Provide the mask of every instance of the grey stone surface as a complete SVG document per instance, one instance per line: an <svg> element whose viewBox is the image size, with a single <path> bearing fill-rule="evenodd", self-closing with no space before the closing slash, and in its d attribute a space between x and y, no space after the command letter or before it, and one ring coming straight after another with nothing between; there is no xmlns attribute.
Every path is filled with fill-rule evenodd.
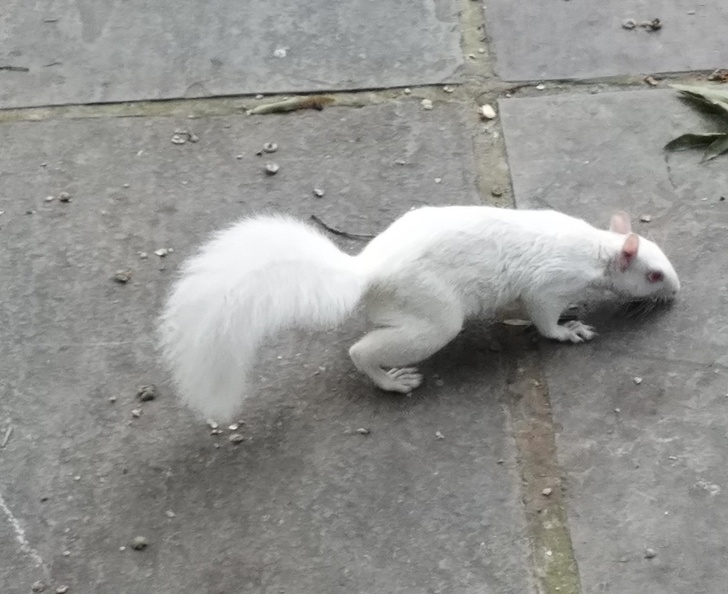
<svg viewBox="0 0 728 594"><path fill-rule="evenodd" d="M5 1L0 19L0 65L27 68L29 72L0 70L0 107L10 107L264 93L301 92L431 84L456 81L461 58L457 0L431 0L405 3L394 0L377 0L373 2L307 2L251 0L244 2L220 0L161 3L138 0L65 0L43 5L14 0Z"/></svg>
<svg viewBox="0 0 728 594"><path fill-rule="evenodd" d="M725 331L728 321L727 253L728 199L728 170L725 159L700 164L700 152L664 154L661 147L676 135L689 131L712 131L714 123L702 119L668 92L647 91L500 101L500 105L518 207L551 207L605 224L612 212L623 207L634 215L651 214L652 223L636 223L639 232L659 241L673 261L684 285L681 297L672 309L656 315L630 320L611 307L591 312L601 334L593 343L576 347L544 344L545 365L556 423L562 427L557 440L560 460L567 474L570 525L585 594L601 592L659 594L723 593L728 582L725 535L728 531L728 473L725 462L728 452L728 344ZM645 548L655 549L656 558L645 559Z"/></svg>
<svg viewBox="0 0 728 594"><path fill-rule="evenodd" d="M486 1L485 11L488 31L494 43L497 74L506 80L569 79L714 69L725 66L728 61L728 46L725 42L725 32L728 27L728 4L719 0L711 0L701 3L687 2L632 0L609 0L601 2L556 1L514 2L507 0ZM649 21L660 18L663 26L659 31L649 32L645 28L624 29L621 24L629 18L639 22Z"/></svg>
<svg viewBox="0 0 728 594"><path fill-rule="evenodd" d="M483 352L483 335L476 327L423 367L428 384L410 399L375 392L353 369L345 350L364 328L356 318L337 331L283 336L264 350L256 392L243 412L245 443L229 444L227 427L216 437L176 401L163 370L158 367L152 336L153 321L177 266L211 230L253 211L276 210L306 217L314 212L331 225L352 231L377 232L412 205L449 202L476 203L466 106L449 105L426 112L414 101L356 110L336 108L290 116L73 120L3 124L0 156L0 324L0 430L12 425L14 433L0 456L0 589L5 594L26 593L37 578L54 585L69 584L73 593L334 593L466 593L519 594L532 591L514 445L504 402L504 363L496 353ZM266 159L254 155L265 142L277 142L279 173L271 178L262 171ZM135 401L137 385L159 383L160 398L141 404ZM169 140L180 126L198 134L199 142L176 145ZM132 269L132 280L124 286L110 280L117 269ZM149 539L146 551L131 551L129 543L138 534ZM70 192L72 203L44 200L62 191ZM41 556L50 575L44 577L28 546ZM152 253L163 246L175 250L163 260ZM312 195L314 186L326 189L323 199ZM345 249L360 249L361 243L347 241Z"/></svg>

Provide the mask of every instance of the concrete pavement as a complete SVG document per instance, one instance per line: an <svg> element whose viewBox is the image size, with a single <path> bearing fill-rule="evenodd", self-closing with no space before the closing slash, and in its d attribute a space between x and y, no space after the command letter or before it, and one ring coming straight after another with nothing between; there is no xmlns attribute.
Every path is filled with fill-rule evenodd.
<svg viewBox="0 0 728 594"><path fill-rule="evenodd" d="M592 10L573 1L519 5L447 0L402 5L384 0L339 5L217 1L204 6L61 2L48 9L11 1L0 33L0 321L0 590L13 594L37 591L123 593L577 593L618 592L723 593L725 580L727 384L724 349L726 159L700 164L698 153L664 154L662 145L681 132L714 130L721 122L700 116L665 88L671 80L706 82L704 73L668 74L726 66L728 10L718 4L635 6L612 0ZM285 212L355 233L375 234L411 206L452 203L555 208L602 224L616 208L630 210L635 227L663 245L683 278L684 294L674 309L646 318L626 318L612 307L581 306L601 331L596 342L575 347L543 343L527 327L476 324L423 366L427 384L409 399L379 394L355 373L345 351L365 327L357 317L335 332L282 335L264 348L257 384L236 429L209 427L178 404L154 349L153 322L178 265L211 231L253 211ZM334 106L282 115L248 116L246 110L281 98L256 94L328 92ZM662 28L626 30L623 21L658 18ZM150 382L160 387L157 399L139 403L137 389ZM484 122L476 109L489 102L499 116ZM641 78L659 72L668 73L654 90ZM344 250L357 251L363 242L337 238ZM267 141L279 145L275 154L257 155ZM132 272L125 285L112 280L117 271ZM268 160L281 166L273 177L262 170ZM133 550L134 537L145 537L146 548Z"/></svg>

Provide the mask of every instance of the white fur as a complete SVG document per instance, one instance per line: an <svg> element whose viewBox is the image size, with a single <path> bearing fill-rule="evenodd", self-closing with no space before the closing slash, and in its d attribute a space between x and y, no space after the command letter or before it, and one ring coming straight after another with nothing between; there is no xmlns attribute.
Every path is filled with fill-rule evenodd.
<svg viewBox="0 0 728 594"><path fill-rule="evenodd" d="M364 277L358 270L354 259L340 251L328 239L302 223L284 217L263 217L245 220L218 234L183 266L180 280L175 285L162 314L160 329L163 352L183 401L208 417L224 420L230 419L238 409L247 386L246 379L260 341L280 329L288 327L322 327L338 325L357 306L364 284Z"/></svg>
<svg viewBox="0 0 728 594"><path fill-rule="evenodd" d="M286 217L249 218L222 232L184 265L181 277L168 300L160 325L164 353L183 400L207 416L226 421L238 410L247 390L245 380L262 338L287 327L326 327L341 323L361 300L374 329L349 349L356 367L382 389L406 393L419 386L422 377L411 365L428 357L455 337L468 317L494 314L500 308L521 299L540 334L557 340L579 342L594 337L593 329L578 322L558 325L561 312L589 288L601 288L637 298L670 298L680 289L677 275L662 251L653 242L630 235L629 221L623 213L614 216L611 231L598 230L581 220L551 211L531 211L464 206L411 210L378 236L355 258L342 253L326 238L308 226ZM661 282L648 283L647 272L660 272L664 278ZM626 245L639 246L636 254L625 254Z"/></svg>

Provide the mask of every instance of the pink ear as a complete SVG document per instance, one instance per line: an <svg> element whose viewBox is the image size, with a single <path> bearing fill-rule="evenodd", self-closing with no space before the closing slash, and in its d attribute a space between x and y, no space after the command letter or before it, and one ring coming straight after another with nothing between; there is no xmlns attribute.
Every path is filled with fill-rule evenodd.
<svg viewBox="0 0 728 594"><path fill-rule="evenodd" d="M636 256L639 248L639 236L631 232L626 238L618 258L618 266L620 271L625 271L630 265L632 261Z"/></svg>
<svg viewBox="0 0 728 594"><path fill-rule="evenodd" d="M629 215L623 211L619 211L611 218L609 230L616 233L625 234L629 234L631 231L631 225Z"/></svg>

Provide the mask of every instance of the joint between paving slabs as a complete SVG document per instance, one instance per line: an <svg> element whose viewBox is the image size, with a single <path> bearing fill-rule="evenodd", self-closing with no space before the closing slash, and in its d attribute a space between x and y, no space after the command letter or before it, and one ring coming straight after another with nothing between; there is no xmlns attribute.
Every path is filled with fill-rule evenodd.
<svg viewBox="0 0 728 594"><path fill-rule="evenodd" d="M506 398L513 428L522 486L522 495L531 549L534 572L540 594L581 594L580 579L569 529L564 495L565 484L557 458L555 432L547 386L544 380L541 358L529 330L510 328L505 342L512 362L508 375L508 393Z"/></svg>

